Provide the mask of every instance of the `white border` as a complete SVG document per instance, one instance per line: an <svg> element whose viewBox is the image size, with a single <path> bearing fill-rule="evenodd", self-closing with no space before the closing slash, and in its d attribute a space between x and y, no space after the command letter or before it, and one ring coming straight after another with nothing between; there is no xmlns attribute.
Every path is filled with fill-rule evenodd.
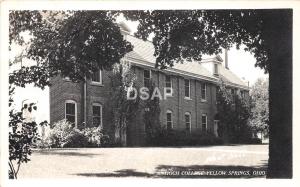
<svg viewBox="0 0 300 187"><path fill-rule="evenodd" d="M194 1L190 0L180 1L155 1L105 1L25 1L1 1L1 40L0 70L1 74L1 90L0 94L1 98L1 111L8 111L7 100L8 102L8 76L6 76L8 71L8 64L2 62L8 62L8 10L15 9L27 9L31 10L40 9L56 10L67 9L86 9L90 10L101 9L125 9L129 10L134 9L220 9L227 9L231 8L238 9L243 8L247 9L256 8L293 8L294 17L293 26L293 106L293 171L293 180L281 180L275 179L271 180L255 179L236 180L220 179L221 180L203 179L199 180L191 179L165 180L166 179L152 180L150 184L144 180L134 179L105 179L97 180L89 178L88 180L57 180L41 180L37 179L29 180L7 180L8 175L6 171L8 171L7 162L8 148L7 144L8 136L7 132L8 126L1 125L1 133L0 137L1 147L1 164L0 177L1 185L10 186L54 186L52 185L76 186L97 185L108 186L113 184L113 182L122 182L122 185L151 186L170 184L176 186L180 186L198 183L201 185L230 186L234 185L241 186L263 186L268 185L277 186L299 186L299 168L300 164L299 159L300 158L299 151L300 144L299 137L296 133L300 133L300 125L299 115L296 114L300 109L299 105L300 101L299 97L300 93L299 85L300 73L300 63L294 63L300 61L299 54L300 48L299 44L300 22L300 2L298 1L246 1ZM5 124L8 122L8 116L6 112L0 112L1 124Z"/></svg>

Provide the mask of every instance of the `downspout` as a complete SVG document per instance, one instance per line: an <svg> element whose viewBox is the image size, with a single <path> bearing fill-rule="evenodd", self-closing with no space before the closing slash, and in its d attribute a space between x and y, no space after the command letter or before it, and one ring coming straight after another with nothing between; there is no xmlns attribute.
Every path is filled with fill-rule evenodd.
<svg viewBox="0 0 300 187"><path fill-rule="evenodd" d="M87 114L86 110L87 112L86 108L87 104L86 98L87 100L87 85L86 83L87 79L85 74L84 83L84 91L83 95L84 107L83 109L84 113L83 111L84 115L84 128L86 128L87 118Z"/></svg>

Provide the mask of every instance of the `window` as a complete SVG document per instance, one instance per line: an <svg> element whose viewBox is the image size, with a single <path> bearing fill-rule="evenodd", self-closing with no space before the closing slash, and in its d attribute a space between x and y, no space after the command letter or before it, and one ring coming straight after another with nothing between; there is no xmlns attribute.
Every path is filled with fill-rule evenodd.
<svg viewBox="0 0 300 187"><path fill-rule="evenodd" d="M149 87L150 85L151 74L150 70L144 70L144 85L145 87Z"/></svg>
<svg viewBox="0 0 300 187"><path fill-rule="evenodd" d="M186 98L190 98L190 80L185 79L184 81L185 91L185 96Z"/></svg>
<svg viewBox="0 0 300 187"><path fill-rule="evenodd" d="M207 115L205 114L202 115L202 121L201 119L202 125L202 131L205 132L207 131Z"/></svg>
<svg viewBox="0 0 300 187"><path fill-rule="evenodd" d="M219 120L214 120L214 133L216 137L219 137L218 130L218 128Z"/></svg>
<svg viewBox="0 0 300 187"><path fill-rule="evenodd" d="M93 83L102 84L102 71L100 70L93 72L92 77L92 81Z"/></svg>
<svg viewBox="0 0 300 187"><path fill-rule="evenodd" d="M168 95L172 95L172 83L171 76L170 75L166 75L165 80L166 94Z"/></svg>
<svg viewBox="0 0 300 187"><path fill-rule="evenodd" d="M92 106L93 122L93 126L96 127L101 126L102 124L102 105L97 103L94 103Z"/></svg>
<svg viewBox="0 0 300 187"><path fill-rule="evenodd" d="M204 101L206 101L206 83L202 83L201 86L201 99Z"/></svg>
<svg viewBox="0 0 300 187"><path fill-rule="evenodd" d="M218 64L214 64L214 74L217 75L218 75Z"/></svg>
<svg viewBox="0 0 300 187"><path fill-rule="evenodd" d="M186 131L191 132L191 114L187 112L186 114L185 112L185 119Z"/></svg>
<svg viewBox="0 0 300 187"><path fill-rule="evenodd" d="M167 123L167 129L169 130L173 128L172 115L172 111L168 110L166 114L167 121L166 119Z"/></svg>
<svg viewBox="0 0 300 187"><path fill-rule="evenodd" d="M76 128L77 125L77 113L76 102L72 100L67 100L65 103L65 118L68 122L72 123Z"/></svg>
<svg viewBox="0 0 300 187"><path fill-rule="evenodd" d="M231 94L234 95L235 94L235 90L233 89L231 89Z"/></svg>

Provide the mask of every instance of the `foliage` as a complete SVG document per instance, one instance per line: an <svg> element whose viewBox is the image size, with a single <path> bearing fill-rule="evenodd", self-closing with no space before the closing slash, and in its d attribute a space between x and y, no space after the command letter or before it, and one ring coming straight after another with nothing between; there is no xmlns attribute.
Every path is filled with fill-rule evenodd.
<svg viewBox="0 0 300 187"><path fill-rule="evenodd" d="M220 121L219 126L218 132L220 136L222 136L228 141L232 143L242 143L244 138L251 138L251 133L250 129L248 125L248 120L250 116L250 105L248 100L243 98L238 94L232 95L230 91L228 90L222 81L217 91L217 105L218 117Z"/></svg>
<svg viewBox="0 0 300 187"><path fill-rule="evenodd" d="M96 145L98 147L102 146L106 146L110 144L109 140L110 140L108 135L106 135L103 133L103 129L100 127L94 127L90 128L86 128L82 129L82 131L85 137L87 137L89 144L94 145Z"/></svg>
<svg viewBox="0 0 300 187"><path fill-rule="evenodd" d="M31 113L32 111L37 109L34 103L30 103L29 105L24 105L20 112L13 110L15 109L10 109L9 114L9 130L10 128L9 135L9 177L13 179L14 177L16 180L21 164L30 161L30 156L32 152L32 145L40 138L37 132L38 125L42 126L48 123L45 121L39 124L33 121L26 120L23 116L23 111L27 110ZM10 87L10 95L9 106L11 107L13 100L12 96L14 91L14 87Z"/></svg>
<svg viewBox="0 0 300 187"><path fill-rule="evenodd" d="M142 102L142 107L144 110L144 118L143 116L144 121L146 136L146 141L153 139L153 136L154 138L156 132L155 132L157 127L160 127L160 118L159 120L161 109L160 111L159 99L158 97L154 97L152 100L150 96L148 99ZM150 79L149 95L152 95L154 90L155 86L154 82L151 80Z"/></svg>
<svg viewBox="0 0 300 187"><path fill-rule="evenodd" d="M251 111L250 124L252 128L255 132L262 132L267 136L268 136L269 124L269 93L268 89L269 85L268 80L258 79L255 83L251 88L250 97L251 95L251 106L252 104Z"/></svg>
<svg viewBox="0 0 300 187"><path fill-rule="evenodd" d="M22 36L22 32L28 31L31 35L30 44L27 50L26 57L34 61L38 64L29 68L23 67L9 75L12 84L24 86L29 83L40 83L34 85L43 88L50 84L49 77L59 74L65 77L67 76L74 81L83 81L85 77L90 78L93 71L100 69L111 70L114 63L120 63L120 59L128 52L132 50L131 44L125 40L121 34L120 29L115 23L115 17L108 11L75 11L71 12L57 11L10 11L10 42L14 41L23 44L19 40ZM21 74L27 79L21 79L17 77Z"/></svg>
<svg viewBox="0 0 300 187"><path fill-rule="evenodd" d="M126 145L126 133L128 126L127 126L136 114L139 108L139 97L133 100L128 100L127 95L133 93L131 88L136 87L135 83L136 77L134 73L130 69L130 65L125 63L115 65L113 73L110 77L110 94L111 96L108 102L110 106L114 126L115 138L115 143L117 144Z"/></svg>
<svg viewBox="0 0 300 187"><path fill-rule="evenodd" d="M73 125L65 120L65 119L60 121L53 124L53 127L50 131L49 138L50 143L50 147L55 148L67 148L94 147L98 147L105 146L110 143L109 142L109 137L103 133L103 129L101 127L85 128L81 130L78 129L72 126Z"/></svg>
<svg viewBox="0 0 300 187"><path fill-rule="evenodd" d="M141 10L137 11L122 11L127 19L136 20L140 22L136 36L146 40L152 32L154 33L153 42L155 49L156 63L157 67L165 68L168 66L173 66L174 63L195 60L200 61L203 54L210 55L220 53L223 47L227 49L235 45L239 48L242 44L246 46L244 50L252 52L257 60L256 65L268 71L269 67L268 62L268 52L265 38L269 36L265 31L264 22L268 20L270 12L257 10L166 10Z"/></svg>
<svg viewBox="0 0 300 187"><path fill-rule="evenodd" d="M154 132L153 136L148 139L148 146L192 146L213 145L218 145L223 144L222 138L218 138L214 136L214 134L207 132L196 131L192 132L191 133L184 130L176 130L157 127Z"/></svg>

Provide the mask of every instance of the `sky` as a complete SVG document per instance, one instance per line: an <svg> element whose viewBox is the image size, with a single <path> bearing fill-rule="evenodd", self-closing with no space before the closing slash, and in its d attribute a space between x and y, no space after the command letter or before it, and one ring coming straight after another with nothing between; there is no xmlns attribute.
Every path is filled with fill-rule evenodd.
<svg viewBox="0 0 300 187"><path fill-rule="evenodd" d="M258 78L268 78L268 74L264 74L263 70L257 67L256 69L254 65L256 61L254 57L250 53L243 50L238 50L233 48L228 51L228 55L229 69L237 75L238 77L243 78L247 81L249 81L249 86L253 85ZM38 123L45 120L49 121L49 114L50 116L49 107L49 87L42 90L40 88L36 88L29 84L26 88L17 88L15 91L15 95L14 97L15 101L14 105L16 109L20 109L24 100L29 99L33 100L37 102L37 114L36 119ZM132 35L137 29L138 22L127 21L123 18L118 18L117 21L120 22L122 21L126 23L131 30ZM17 46L13 46L12 52L10 54L11 59L21 51ZM28 61L24 61L23 64L33 63ZM225 60L223 53L219 55Z"/></svg>

